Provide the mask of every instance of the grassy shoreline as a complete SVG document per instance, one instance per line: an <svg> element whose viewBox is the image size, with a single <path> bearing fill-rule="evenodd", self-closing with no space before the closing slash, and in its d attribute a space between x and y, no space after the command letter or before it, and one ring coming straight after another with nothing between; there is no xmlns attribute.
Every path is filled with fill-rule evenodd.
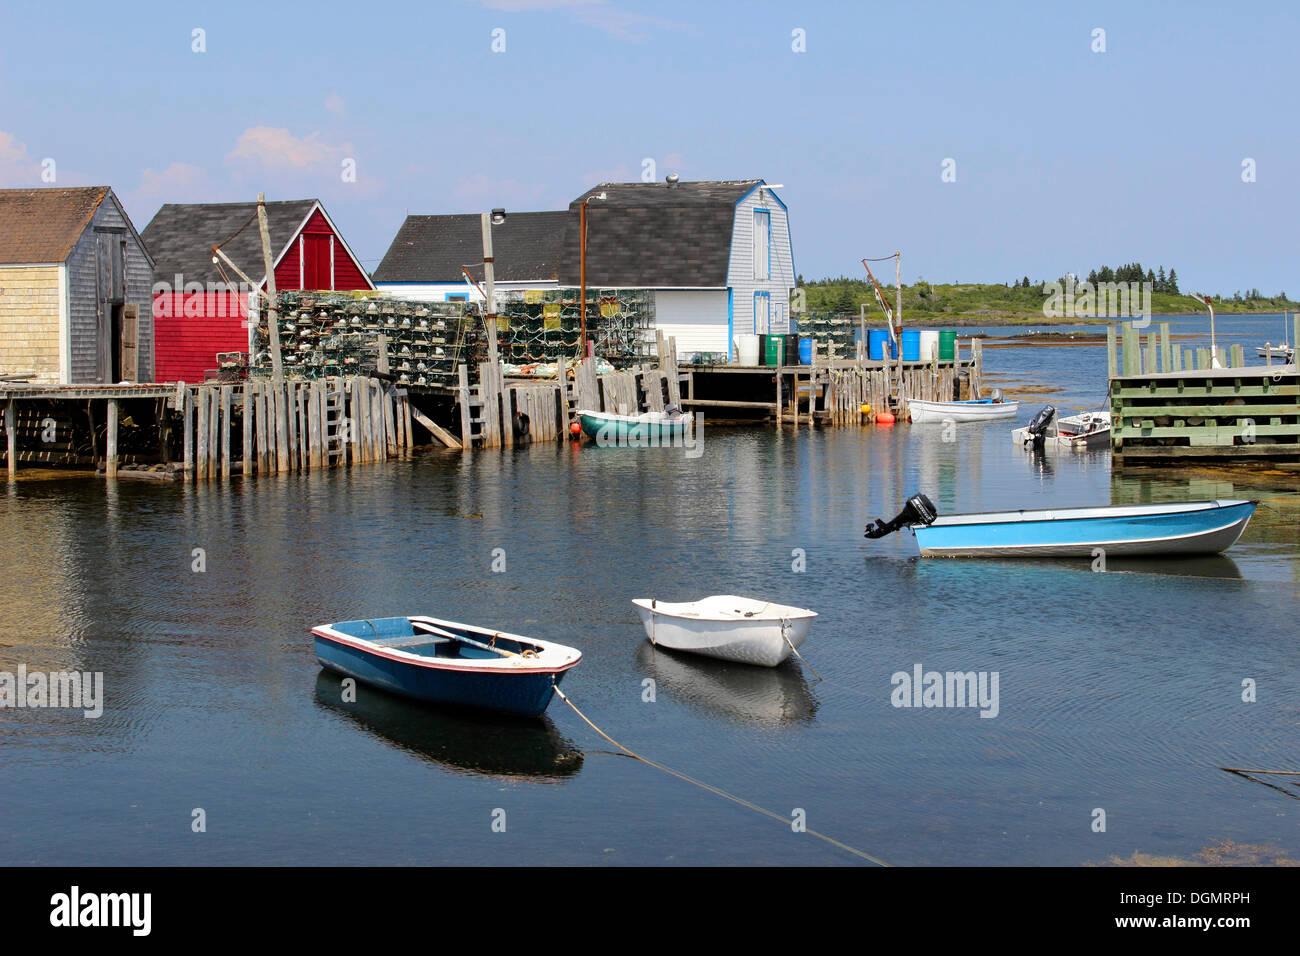
<svg viewBox="0 0 1300 956"><path fill-rule="evenodd" d="M1048 298L1039 287L1011 287L1003 285L965 284L939 285L919 281L912 285L903 285L902 310L905 323L913 326L921 324L963 327L992 324L1007 325L1056 325L1107 324L1117 321L1114 317L1076 318L1071 316L1049 317L1042 313ZM807 311L857 314L861 304L865 303L869 323L880 323L882 314L870 287L857 279L839 279L804 285ZM1216 315L1262 315L1300 312L1300 303L1279 296L1274 298L1244 299L1212 299ZM1155 293L1149 298L1152 318L1185 315L1208 315L1203 305L1187 294ZM895 304L894 288L884 290L890 306Z"/></svg>

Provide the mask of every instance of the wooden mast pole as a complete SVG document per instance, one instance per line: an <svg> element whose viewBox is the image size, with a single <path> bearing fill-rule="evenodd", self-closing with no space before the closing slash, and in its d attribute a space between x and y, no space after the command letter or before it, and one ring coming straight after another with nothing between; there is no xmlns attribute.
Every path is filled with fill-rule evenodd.
<svg viewBox="0 0 1300 956"><path fill-rule="evenodd" d="M495 369L498 362L497 319L495 300L494 271L494 258L492 242L492 222L490 213L481 213L481 226L485 283L485 308L484 312L485 326L488 336L488 344L489 360Z"/></svg>
<svg viewBox="0 0 1300 956"><path fill-rule="evenodd" d="M264 193L258 192L257 213L263 255L267 293L267 315L272 363L273 381L277 387L283 384L283 371L278 326L277 297L267 214Z"/></svg>
<svg viewBox="0 0 1300 956"><path fill-rule="evenodd" d="M587 355L586 303L586 251L587 229L587 202L583 201L579 206L580 262L580 358L585 359Z"/></svg>

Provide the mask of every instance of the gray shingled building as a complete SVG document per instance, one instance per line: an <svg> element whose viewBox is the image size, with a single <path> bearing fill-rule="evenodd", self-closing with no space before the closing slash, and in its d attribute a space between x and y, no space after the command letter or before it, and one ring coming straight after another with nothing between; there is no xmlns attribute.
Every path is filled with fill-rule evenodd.
<svg viewBox="0 0 1300 956"><path fill-rule="evenodd" d="M589 287L652 289L657 327L676 338L679 356L700 352L729 353L736 334L787 332L790 324L789 294L796 281L786 206L762 180L716 182L603 183L583 193L562 212L511 213L493 232L497 286L504 290L574 287L580 282L579 206L587 202L587 282ZM373 277L377 286L406 298L443 299L474 294L461 273L462 265L481 278L482 253L479 215L409 216Z"/></svg>
<svg viewBox="0 0 1300 956"><path fill-rule="evenodd" d="M107 186L72 188L0 189L0 376L53 384L99 384L152 381L154 374L154 338L151 307L152 259L113 191Z"/></svg>

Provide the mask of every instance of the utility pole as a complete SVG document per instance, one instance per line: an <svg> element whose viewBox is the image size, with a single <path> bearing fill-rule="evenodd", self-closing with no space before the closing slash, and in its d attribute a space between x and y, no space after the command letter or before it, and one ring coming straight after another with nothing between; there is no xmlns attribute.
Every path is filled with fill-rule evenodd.
<svg viewBox="0 0 1300 956"><path fill-rule="evenodd" d="M489 360L495 368L498 362L497 316L495 304L494 269L494 261L492 241L492 222L493 214L485 212L481 214L481 225L485 282L485 326L488 336Z"/></svg>
<svg viewBox="0 0 1300 956"><path fill-rule="evenodd" d="M267 315L272 363L272 375L274 384L278 386L283 384L282 360L278 327L277 297L267 214L264 193L258 192L257 212L263 255L267 289Z"/></svg>
<svg viewBox="0 0 1300 956"><path fill-rule="evenodd" d="M585 199L579 206L580 259L580 358L584 360L587 356L586 303L586 252L587 230L587 203Z"/></svg>
<svg viewBox="0 0 1300 956"><path fill-rule="evenodd" d="M903 328L902 315L901 280L901 249L895 252L896 264L896 293L895 324L894 337L898 347L897 360L897 394L901 397L903 389L903 351L901 337Z"/></svg>

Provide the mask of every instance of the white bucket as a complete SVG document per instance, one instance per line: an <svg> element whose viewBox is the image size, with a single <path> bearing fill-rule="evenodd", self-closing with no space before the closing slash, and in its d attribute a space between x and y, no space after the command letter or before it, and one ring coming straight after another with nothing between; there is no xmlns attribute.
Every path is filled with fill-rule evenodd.
<svg viewBox="0 0 1300 956"><path fill-rule="evenodd" d="M759 366L760 335L754 334L740 334L735 336L735 344L738 364L742 366Z"/></svg>
<svg viewBox="0 0 1300 956"><path fill-rule="evenodd" d="M927 362L937 359L939 354L939 332L935 330L922 330L919 337L920 361Z"/></svg>

